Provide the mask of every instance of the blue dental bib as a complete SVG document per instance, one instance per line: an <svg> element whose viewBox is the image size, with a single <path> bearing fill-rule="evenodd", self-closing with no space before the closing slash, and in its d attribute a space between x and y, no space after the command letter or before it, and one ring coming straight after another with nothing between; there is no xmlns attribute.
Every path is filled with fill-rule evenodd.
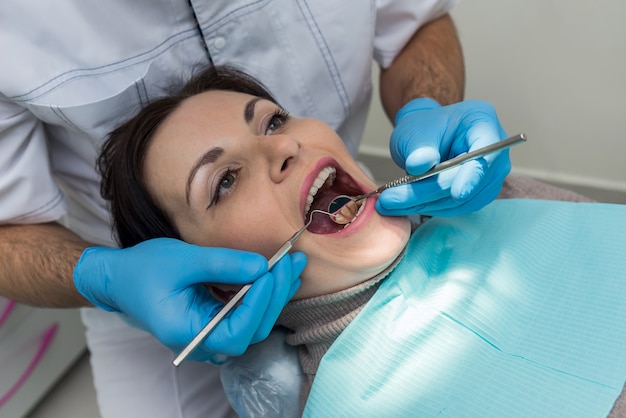
<svg viewBox="0 0 626 418"><path fill-rule="evenodd" d="M322 359L303 416L380 417L606 417L626 382L626 205L512 199L496 201L477 213L453 218L433 218L414 231L406 255L355 320L347 327Z"/></svg>

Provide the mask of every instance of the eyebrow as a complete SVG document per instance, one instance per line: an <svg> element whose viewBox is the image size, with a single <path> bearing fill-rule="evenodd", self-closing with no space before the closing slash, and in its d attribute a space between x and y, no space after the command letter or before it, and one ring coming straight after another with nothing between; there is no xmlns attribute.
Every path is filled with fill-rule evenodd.
<svg viewBox="0 0 626 418"><path fill-rule="evenodd" d="M214 163L224 152L223 148L215 147L203 154L194 165L190 171L186 186L186 200L188 207L190 204L190 192L191 184L198 170L203 166L210 163ZM253 121L256 103L262 99L259 97L255 97L245 104L243 116L246 123L248 124Z"/></svg>
<svg viewBox="0 0 626 418"><path fill-rule="evenodd" d="M191 184L198 170L203 166L210 163L213 163L219 159L224 152L224 149L219 147L214 147L205 153L199 158L191 169L188 178L186 186L186 197L187 205L190 206L190 192Z"/></svg>
<svg viewBox="0 0 626 418"><path fill-rule="evenodd" d="M261 98L257 97L252 99L246 104L246 105L244 109L244 119L247 124L248 124L253 120L254 116L255 106L258 101L262 100Z"/></svg>

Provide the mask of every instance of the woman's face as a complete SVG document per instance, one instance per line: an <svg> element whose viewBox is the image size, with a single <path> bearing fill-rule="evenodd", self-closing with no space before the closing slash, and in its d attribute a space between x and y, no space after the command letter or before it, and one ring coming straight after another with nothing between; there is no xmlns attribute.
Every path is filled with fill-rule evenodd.
<svg viewBox="0 0 626 418"><path fill-rule="evenodd" d="M314 188L324 183L313 199L310 210L317 208L327 209L329 201L338 194L356 195L375 188L376 184L359 168L336 133L328 126L318 120L290 118L277 104L250 95L224 91L209 91L185 100L162 124L149 145L143 170L149 192L172 219L184 240L197 245L233 248L260 253L268 258L309 219L309 205ZM302 284L295 297L302 298L320 295L348 288L369 278L386 268L400 253L411 233L408 218L384 217L375 212L375 197L370 197L364 203L354 221L345 227L332 222L327 215L313 213L313 222L296 243L293 249L307 254L308 264L301 277Z"/></svg>

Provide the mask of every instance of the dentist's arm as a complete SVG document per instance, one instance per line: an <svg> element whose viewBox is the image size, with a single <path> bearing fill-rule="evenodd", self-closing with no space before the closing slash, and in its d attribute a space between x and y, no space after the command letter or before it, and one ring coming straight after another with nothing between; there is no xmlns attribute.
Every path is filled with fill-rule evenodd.
<svg viewBox="0 0 626 418"><path fill-rule="evenodd" d="M224 304L214 298L203 284L208 282L240 285L255 282L240 304L188 359L202 361L211 360L215 354L238 355L244 352L248 345L266 339L283 307L299 287L299 277L306 263L306 257L301 253L288 254L268 273L266 259L258 254L228 249L200 247L172 239L153 239L125 249L92 246L58 224L48 224L0 227L0 294L24 303L45 307L72 307L93 305L107 311L117 312L126 317L129 322L152 333L160 342L175 352L179 352L204 326Z"/></svg>
<svg viewBox="0 0 626 418"><path fill-rule="evenodd" d="M0 225L0 295L28 305L57 308L70 308L90 305L87 301L76 289L73 282L73 270L84 249L91 245L70 231L57 223L27 225Z"/></svg>
<svg viewBox="0 0 626 418"><path fill-rule="evenodd" d="M450 16L447 14L421 27L413 36L387 69L381 69L380 76L380 92L381 102L389 119L393 121L400 108L410 101L416 98L432 98L442 105L454 103L461 101L464 95L465 81L464 62L460 42L454 25Z"/></svg>
<svg viewBox="0 0 626 418"><path fill-rule="evenodd" d="M464 67L461 46L453 23L449 15L444 15L419 29L388 68L381 70L380 83L381 101L386 112L395 125L390 141L390 150L395 163L413 175L424 173L439 162L498 141L507 137L492 106L482 101L459 102L464 96ZM465 163L460 167L423 181L386 190L377 202L377 208L380 213L391 215L423 214L437 216L452 216L478 210L496 198L510 169L508 150Z"/></svg>

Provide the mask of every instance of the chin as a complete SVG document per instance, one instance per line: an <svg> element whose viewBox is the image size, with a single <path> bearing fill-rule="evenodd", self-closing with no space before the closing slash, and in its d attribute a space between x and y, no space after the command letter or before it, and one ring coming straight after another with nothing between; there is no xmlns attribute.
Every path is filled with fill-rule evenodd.
<svg viewBox="0 0 626 418"><path fill-rule="evenodd" d="M374 211L367 222L363 219L364 224L350 232L350 226L340 234L329 234L309 236L300 250L306 253L309 261L301 277L303 283L293 299L302 299L337 292L354 286L370 279L383 271L392 264L402 252L408 242L411 232L411 227L409 219L405 217L384 217Z"/></svg>

